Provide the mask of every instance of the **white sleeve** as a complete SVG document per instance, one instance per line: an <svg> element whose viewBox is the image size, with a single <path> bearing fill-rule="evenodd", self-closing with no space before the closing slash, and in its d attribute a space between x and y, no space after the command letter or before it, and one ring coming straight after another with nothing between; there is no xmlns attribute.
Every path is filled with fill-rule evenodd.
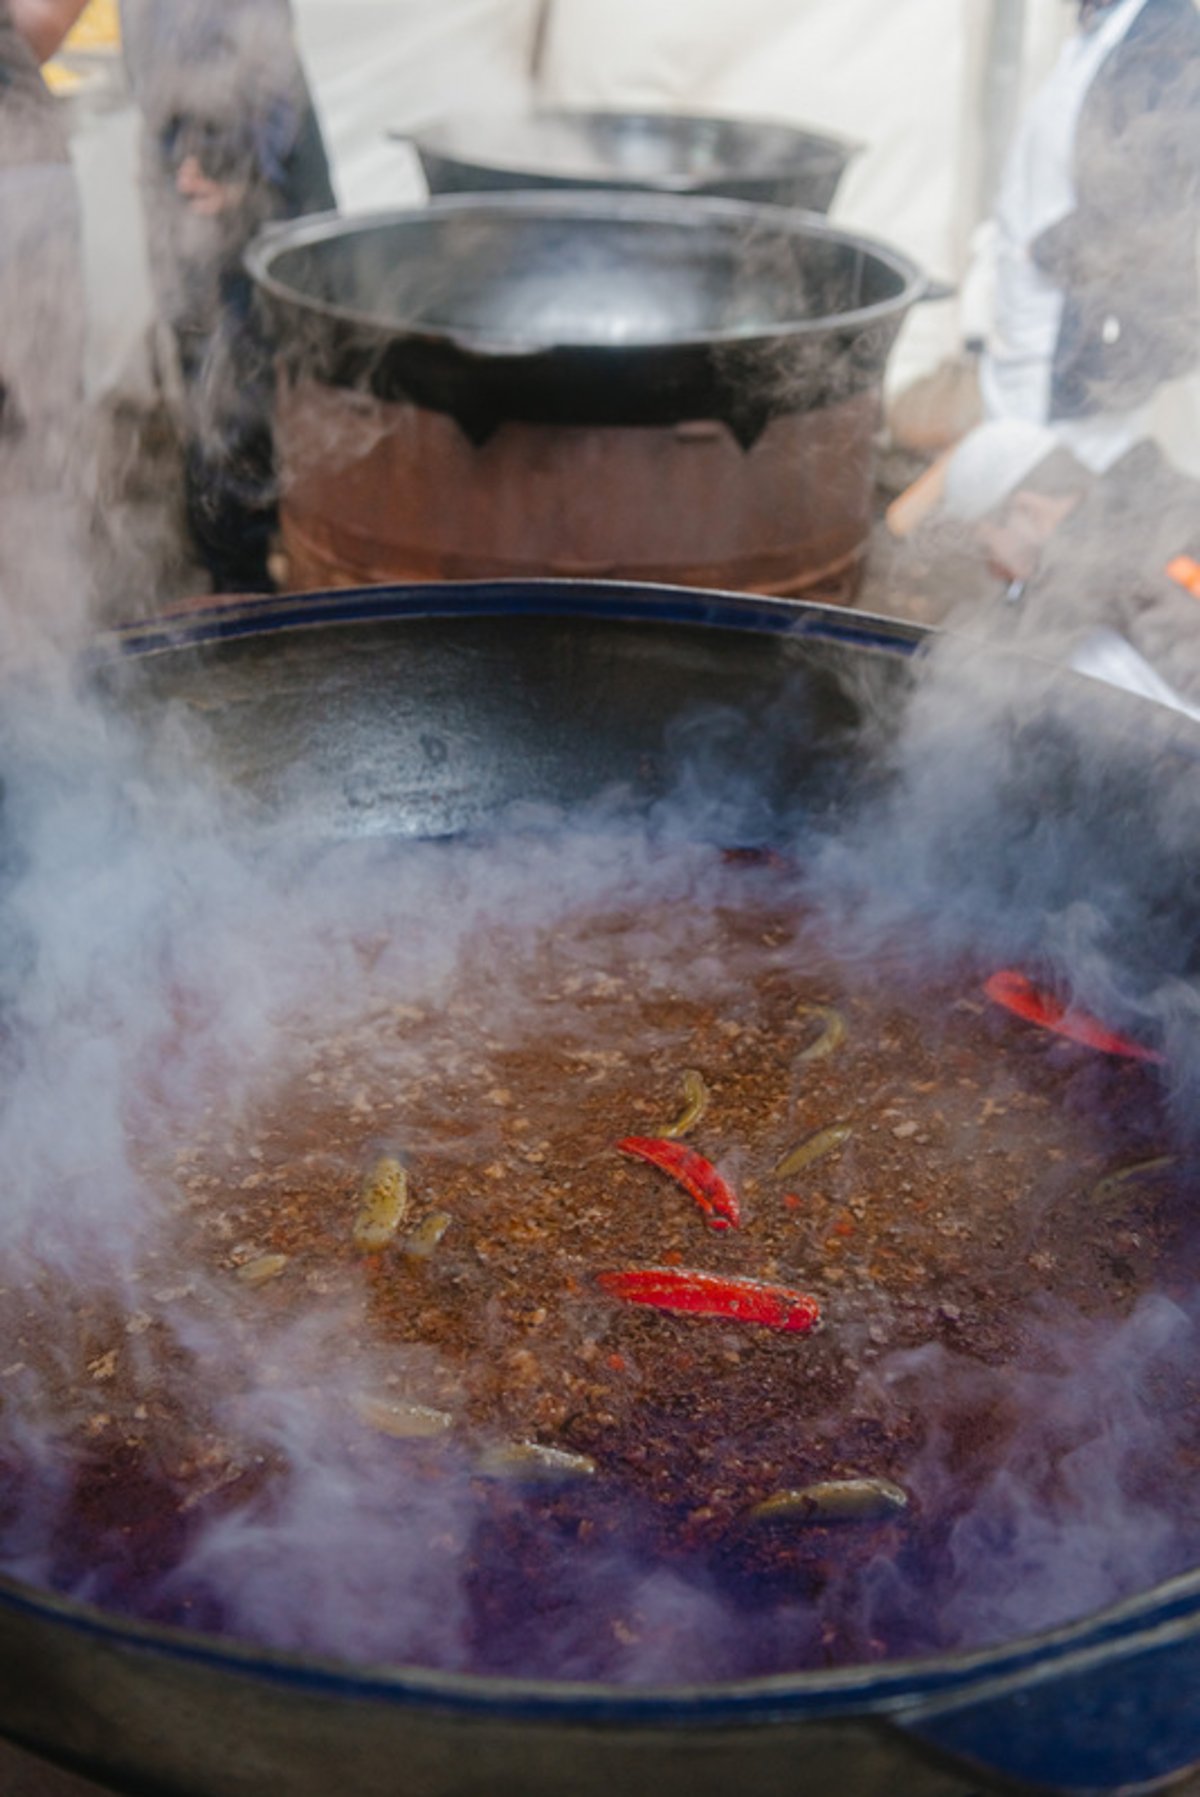
<svg viewBox="0 0 1200 1797"><path fill-rule="evenodd" d="M971 236L969 260L960 285L959 312L961 333L964 342L975 341L985 343L991 335L994 318L998 229L993 220L984 220Z"/></svg>

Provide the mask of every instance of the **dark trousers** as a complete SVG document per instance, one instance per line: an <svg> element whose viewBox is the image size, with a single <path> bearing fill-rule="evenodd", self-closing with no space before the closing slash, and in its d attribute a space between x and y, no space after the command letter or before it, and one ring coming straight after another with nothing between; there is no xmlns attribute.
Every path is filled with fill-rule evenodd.
<svg viewBox="0 0 1200 1797"><path fill-rule="evenodd" d="M269 348L241 305L229 306L214 338L179 330L176 335L187 399L184 429L184 477L186 518L196 554L208 573L216 593L260 593L275 590L268 563L277 520L277 490L271 414L272 392Z"/></svg>

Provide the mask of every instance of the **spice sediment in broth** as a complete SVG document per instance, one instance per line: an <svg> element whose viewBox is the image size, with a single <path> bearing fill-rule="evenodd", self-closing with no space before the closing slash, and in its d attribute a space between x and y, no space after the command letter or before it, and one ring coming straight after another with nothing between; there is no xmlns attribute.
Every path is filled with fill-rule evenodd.
<svg viewBox="0 0 1200 1797"><path fill-rule="evenodd" d="M725 1677L960 1645L960 1526L1032 1425L1021 1395L1060 1373L1068 1339L1046 1332L1046 1298L1087 1332L1120 1330L1146 1292L1187 1281L1192 1248L1153 1070L1052 1037L987 1002L984 966L947 965L918 977L923 945L895 939L852 957L789 866L683 849L676 875L612 888L530 929L510 905L465 932L436 987L418 998L389 968L386 936L345 923L352 1004L299 1004L284 1020L277 1066L243 1070L250 1097L223 1111L219 1089L197 1115L141 1132L140 1172L171 1196L173 1223L129 1304L81 1299L68 1334L83 1364L59 1368L58 1455L72 1486L42 1576L159 1618L254 1633L232 1609L205 1545L250 1519L269 1532L292 1449L262 1435L253 1401L210 1394L197 1344L207 1327L233 1347L243 1386L287 1384L288 1335L312 1312L344 1316L297 1395L347 1491L370 1481L405 1520L407 1547L443 1564L462 1601L453 1647L406 1626L370 1639L372 1650L490 1671L638 1679L699 1671L687 1639L712 1605L723 1621L702 1666ZM1170 1494L1192 1444L1168 1429L1142 1482ZM1077 1416L1049 1440L1037 1479L1049 1488L1089 1431ZM628 1302L628 1278L648 1272L705 1303ZM820 1328L783 1326L778 1294L816 1298ZM328 1528L353 1528L354 1498L341 1493ZM310 1622L275 1643L324 1646ZM201 1321L181 1329L172 1299Z"/></svg>

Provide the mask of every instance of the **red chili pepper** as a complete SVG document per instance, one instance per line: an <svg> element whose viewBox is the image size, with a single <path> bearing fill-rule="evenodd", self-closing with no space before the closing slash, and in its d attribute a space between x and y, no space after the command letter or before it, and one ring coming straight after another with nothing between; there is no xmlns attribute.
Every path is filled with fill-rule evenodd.
<svg viewBox="0 0 1200 1797"><path fill-rule="evenodd" d="M627 1137L616 1143L621 1152L646 1161L669 1174L695 1199L713 1229L723 1231L740 1224L740 1204L736 1194L709 1161L679 1141L655 1138Z"/></svg>
<svg viewBox="0 0 1200 1797"><path fill-rule="evenodd" d="M1110 1054L1124 1056L1159 1064L1164 1061L1164 1055L1125 1036L1109 1030L1089 1013L1065 1006L1017 970L1005 969L994 974L985 982L984 990L989 998L1026 1020L1035 1023L1079 1044Z"/></svg>
<svg viewBox="0 0 1200 1797"><path fill-rule="evenodd" d="M792 1332L809 1333L821 1319L817 1299L792 1289L746 1278L724 1277L700 1271L658 1267L601 1272L596 1277L601 1289L623 1301L675 1312L731 1319Z"/></svg>

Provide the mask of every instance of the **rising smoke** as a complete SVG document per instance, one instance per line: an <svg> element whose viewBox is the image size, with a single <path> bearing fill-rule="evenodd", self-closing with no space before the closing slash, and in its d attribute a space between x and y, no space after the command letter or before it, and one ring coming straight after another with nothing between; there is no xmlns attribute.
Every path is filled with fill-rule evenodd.
<svg viewBox="0 0 1200 1797"><path fill-rule="evenodd" d="M462 1420L441 1355L416 1343L385 1352L373 1338L365 1290L323 1290L320 1268L282 1305L248 1321L236 1249L188 1264L193 1229L225 1202L206 1175L310 1056L379 1008L434 1015L454 999L467 964L483 1016L520 1034L552 1019L523 1015L521 938L565 934L583 913L677 907L683 919L668 951L737 1010L739 968L722 968L708 944L732 890L698 842L763 846L781 836L809 871L787 891L824 907L847 960L865 977L885 942L920 923L924 973L943 973L968 952L987 962L1034 960L1097 1015L1164 1042L1180 1138L1195 1113L1195 751L1191 727L981 644L947 641L927 657L899 737L868 718L870 796L814 825L742 758L751 731L744 704L679 711L668 734L677 777L649 825L618 793L584 815L533 818L486 849L321 837L298 769L286 769L282 813L256 784L254 744L191 700L138 714L136 673L103 700L60 650L83 635L79 582L40 580L44 609L8 607L21 669L4 709L3 1024L0 1162L5 1167L3 1463L17 1506L6 1521L5 1565L32 1581L289 1649L456 1666L468 1663L476 1461L457 1443L433 1472L354 1420L354 1397L376 1392ZM867 1319L856 1317L854 1414L889 1423L901 1408L934 1418L904 1473L916 1503L933 1510L963 1467L951 1424L957 1412L1005 1413L971 1475L936 1568L937 1624L927 1622L929 1585L893 1551L873 1557L831 1607L860 1647L890 1629L933 1649L979 1644L1086 1612L1191 1562L1193 1526L1136 1476L1139 1463L1173 1448L1194 1363L1194 1293L1145 1293L1117 1328L1046 1305L1029 1313L1030 1349L1016 1373L939 1342L873 1353ZM538 1618L526 1665L643 1683L767 1668L814 1662L825 1652L820 1607L799 1596L771 1613L775 1635L726 1601L716 1579L645 1562L618 1543L583 1561L562 1552L563 1613ZM181 1500L171 1563L131 1592L124 1572L61 1538L75 1500L80 1441L115 1470L118 1517L129 1429L158 1407L160 1478ZM622 1047L595 1020L606 990L583 963L578 1008L552 1020L599 1067ZM431 1071L400 1028L388 1072L399 1098ZM480 1106L446 1121L447 1139L482 1156L492 1140ZM231 707L250 718L274 675L266 655ZM755 724L769 733L804 732L790 694ZM638 1631L591 1640L596 1613L638 1616ZM214 657L214 691L233 673Z"/></svg>

